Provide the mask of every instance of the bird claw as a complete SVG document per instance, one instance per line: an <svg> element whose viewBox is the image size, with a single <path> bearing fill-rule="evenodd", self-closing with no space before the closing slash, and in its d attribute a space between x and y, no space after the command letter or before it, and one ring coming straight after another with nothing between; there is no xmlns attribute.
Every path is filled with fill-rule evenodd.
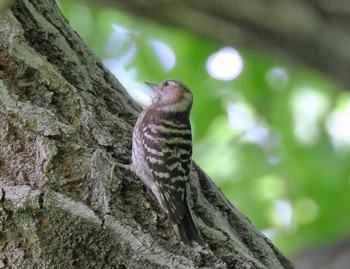
<svg viewBox="0 0 350 269"><path fill-rule="evenodd" d="M110 178L113 179L114 173L116 167L122 168L128 170L132 171L131 170L131 164L128 164L128 165L116 162L114 162L111 169Z"/></svg>

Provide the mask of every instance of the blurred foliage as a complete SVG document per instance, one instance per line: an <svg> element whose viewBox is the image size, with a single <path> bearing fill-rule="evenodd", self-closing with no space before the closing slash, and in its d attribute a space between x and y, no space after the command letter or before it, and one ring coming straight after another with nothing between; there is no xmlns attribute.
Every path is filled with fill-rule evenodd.
<svg viewBox="0 0 350 269"><path fill-rule="evenodd" d="M225 81L212 78L205 69L208 57L222 48L221 44L206 40L178 28L164 27L134 17L123 12L66 0L60 0L60 7L72 26L90 47L106 64L128 90L139 89L147 94L142 85L142 81L158 82L167 78L175 78L184 81L194 93L195 100L192 115L194 135L194 159L215 181L231 202L242 212L285 253L290 256L299 250L349 234L350 214L350 150L350 124L345 122L350 114L350 96L323 78L309 70L263 54L258 51L239 51L243 61L243 71L236 79ZM158 55L161 50L167 55L167 63Z"/></svg>

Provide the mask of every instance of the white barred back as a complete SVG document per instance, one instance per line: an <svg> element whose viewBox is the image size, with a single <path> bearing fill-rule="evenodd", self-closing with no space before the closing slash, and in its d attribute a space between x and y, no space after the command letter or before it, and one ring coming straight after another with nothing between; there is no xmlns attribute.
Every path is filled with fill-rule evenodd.
<svg viewBox="0 0 350 269"><path fill-rule="evenodd" d="M190 121L190 113L192 105L192 93L182 82L174 80L166 80L160 84L146 83L156 91L152 105L145 109L140 115L135 126L133 137L133 146L131 170L150 188L157 198L159 203L163 209L168 215L170 222L174 225L174 230L178 237L187 243L192 239L198 241L199 237L188 209L186 198L186 185L189 180L189 176L192 164L192 135ZM186 225L192 226L187 228Z"/></svg>

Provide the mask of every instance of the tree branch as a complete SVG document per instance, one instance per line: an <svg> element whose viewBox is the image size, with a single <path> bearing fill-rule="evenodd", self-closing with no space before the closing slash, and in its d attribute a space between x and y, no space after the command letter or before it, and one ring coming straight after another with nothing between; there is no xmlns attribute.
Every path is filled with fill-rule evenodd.
<svg viewBox="0 0 350 269"><path fill-rule="evenodd" d="M350 15L348 2L340 0L290 1L262 1L256 0L246 1L242 0L234 1L166 1L160 0L144 1L132 0L128 1L114 0L101 0L106 5L119 8L162 24L179 26L192 32L226 45L230 45L240 49L250 49L262 52L285 59L290 63L290 67L303 65L316 71L331 79L346 89L350 89L350 77L347 70L350 65L350 38L349 31Z"/></svg>

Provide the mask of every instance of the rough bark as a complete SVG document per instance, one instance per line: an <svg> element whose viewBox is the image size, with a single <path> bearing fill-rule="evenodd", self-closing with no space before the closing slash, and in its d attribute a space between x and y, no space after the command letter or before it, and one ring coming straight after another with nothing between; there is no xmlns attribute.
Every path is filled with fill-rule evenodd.
<svg viewBox="0 0 350 269"><path fill-rule="evenodd" d="M206 246L188 247L176 239L170 226L152 194L129 172L117 169L111 174L112 165L116 161L127 163L130 159L130 151L132 128L140 109L128 96L123 88L69 26L53 0L20 0L0 18L0 268L255 268L264 269L295 268L252 224L231 205L216 186L198 166L193 167L189 198L197 224Z"/></svg>
<svg viewBox="0 0 350 269"><path fill-rule="evenodd" d="M348 73L350 62L350 2L345 0L295 0L291 1L279 0L268 1L254 0L217 1L197 0L168 1L160 0L141 1L137 0L100 0L107 5L117 7L158 22L163 24L180 26L195 33L217 41L223 44L230 45L238 48L251 49L286 59L289 66L298 68L302 65L313 69L348 90L350 89L350 77Z"/></svg>

